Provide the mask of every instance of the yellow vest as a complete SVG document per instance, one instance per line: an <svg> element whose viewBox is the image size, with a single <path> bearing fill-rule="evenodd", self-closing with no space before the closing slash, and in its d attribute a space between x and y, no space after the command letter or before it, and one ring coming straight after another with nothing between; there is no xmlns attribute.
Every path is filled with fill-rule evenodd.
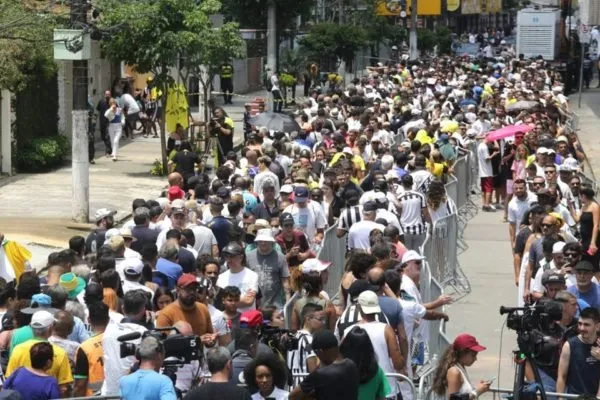
<svg viewBox="0 0 600 400"><path fill-rule="evenodd" d="M233 74L233 67L230 65L226 64L221 66L221 72L220 74L221 78L231 78Z"/></svg>

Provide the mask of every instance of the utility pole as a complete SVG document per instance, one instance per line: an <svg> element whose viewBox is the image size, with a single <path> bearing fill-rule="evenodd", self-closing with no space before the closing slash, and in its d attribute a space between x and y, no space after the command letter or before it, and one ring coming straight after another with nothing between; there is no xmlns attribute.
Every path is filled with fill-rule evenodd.
<svg viewBox="0 0 600 400"><path fill-rule="evenodd" d="M276 17L276 4L274 0L268 0L268 11L267 34L267 66L270 70L271 73L275 73L277 65L277 55L278 47L277 40Z"/></svg>
<svg viewBox="0 0 600 400"><path fill-rule="evenodd" d="M73 60L73 94L72 125L72 217L77 222L85 223L89 221L89 170L88 147L88 60ZM81 29L85 25L87 17L87 5L85 0L72 0L71 7L71 23L74 29Z"/></svg>
<svg viewBox="0 0 600 400"><path fill-rule="evenodd" d="M411 13L411 28L409 36L409 47L410 51L409 55L411 60L417 60L418 56L418 51L417 44L418 46L417 35L417 30L418 8L418 0L411 0L411 5L410 9Z"/></svg>
<svg viewBox="0 0 600 400"><path fill-rule="evenodd" d="M339 0L338 21L339 25L343 25L344 23L345 18L344 11L344 0ZM345 60L341 60L338 69L338 74L343 78L345 78L346 66Z"/></svg>

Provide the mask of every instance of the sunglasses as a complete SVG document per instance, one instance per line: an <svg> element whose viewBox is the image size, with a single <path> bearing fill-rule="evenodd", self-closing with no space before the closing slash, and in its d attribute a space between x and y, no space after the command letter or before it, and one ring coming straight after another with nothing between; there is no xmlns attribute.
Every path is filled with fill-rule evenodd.
<svg viewBox="0 0 600 400"><path fill-rule="evenodd" d="M544 227L549 228L554 226L554 224L548 224L542 223L541 226Z"/></svg>
<svg viewBox="0 0 600 400"><path fill-rule="evenodd" d="M534 185L532 186L543 186L544 184L545 183L536 182L531 183Z"/></svg>
<svg viewBox="0 0 600 400"><path fill-rule="evenodd" d="M544 171L545 174L553 174L557 171L551 170L547 170L549 171Z"/></svg>

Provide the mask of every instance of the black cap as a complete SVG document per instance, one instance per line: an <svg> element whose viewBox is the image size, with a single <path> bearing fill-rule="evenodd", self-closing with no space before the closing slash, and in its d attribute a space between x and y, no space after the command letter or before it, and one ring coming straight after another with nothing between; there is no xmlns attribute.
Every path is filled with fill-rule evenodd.
<svg viewBox="0 0 600 400"><path fill-rule="evenodd" d="M575 270L578 271L589 271L593 272L595 269L593 265L593 264L588 261L584 260L580 260L575 266Z"/></svg>
<svg viewBox="0 0 600 400"><path fill-rule="evenodd" d="M280 220L280 225L283 225L287 223L295 223L293 216L291 213L283 213L280 215L279 222Z"/></svg>
<svg viewBox="0 0 600 400"><path fill-rule="evenodd" d="M542 285L546 285L554 283L563 284L563 286L566 282L564 275L561 274L557 272L551 271L545 271L542 276Z"/></svg>
<svg viewBox="0 0 600 400"><path fill-rule="evenodd" d="M225 198L229 197L231 192L229 188L222 186L224 187L221 187L217 190L216 195L220 198Z"/></svg>
<svg viewBox="0 0 600 400"><path fill-rule="evenodd" d="M242 255L244 251L241 246L237 243L233 242L231 242L224 247L221 252L224 256L231 256Z"/></svg>
<svg viewBox="0 0 600 400"><path fill-rule="evenodd" d="M380 289L379 288L371 284L365 279L358 279L351 284L348 290L348 292L353 300L356 298L362 293L369 290L376 292Z"/></svg>
<svg viewBox="0 0 600 400"><path fill-rule="evenodd" d="M378 208L377 202L375 201L367 201L363 206L363 211L366 212L373 212L377 210Z"/></svg>
<svg viewBox="0 0 600 400"><path fill-rule="evenodd" d="M317 332L313 335L311 346L312 350L325 350L338 347L338 343L337 339L333 333L327 329L323 331Z"/></svg>

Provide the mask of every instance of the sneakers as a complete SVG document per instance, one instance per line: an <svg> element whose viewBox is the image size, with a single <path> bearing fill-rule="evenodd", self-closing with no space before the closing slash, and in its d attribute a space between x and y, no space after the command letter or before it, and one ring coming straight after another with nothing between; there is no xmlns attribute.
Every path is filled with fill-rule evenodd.
<svg viewBox="0 0 600 400"><path fill-rule="evenodd" d="M494 205L491 205L487 206L483 206L482 209L483 211L490 212L494 212L496 211L496 207L492 206Z"/></svg>

